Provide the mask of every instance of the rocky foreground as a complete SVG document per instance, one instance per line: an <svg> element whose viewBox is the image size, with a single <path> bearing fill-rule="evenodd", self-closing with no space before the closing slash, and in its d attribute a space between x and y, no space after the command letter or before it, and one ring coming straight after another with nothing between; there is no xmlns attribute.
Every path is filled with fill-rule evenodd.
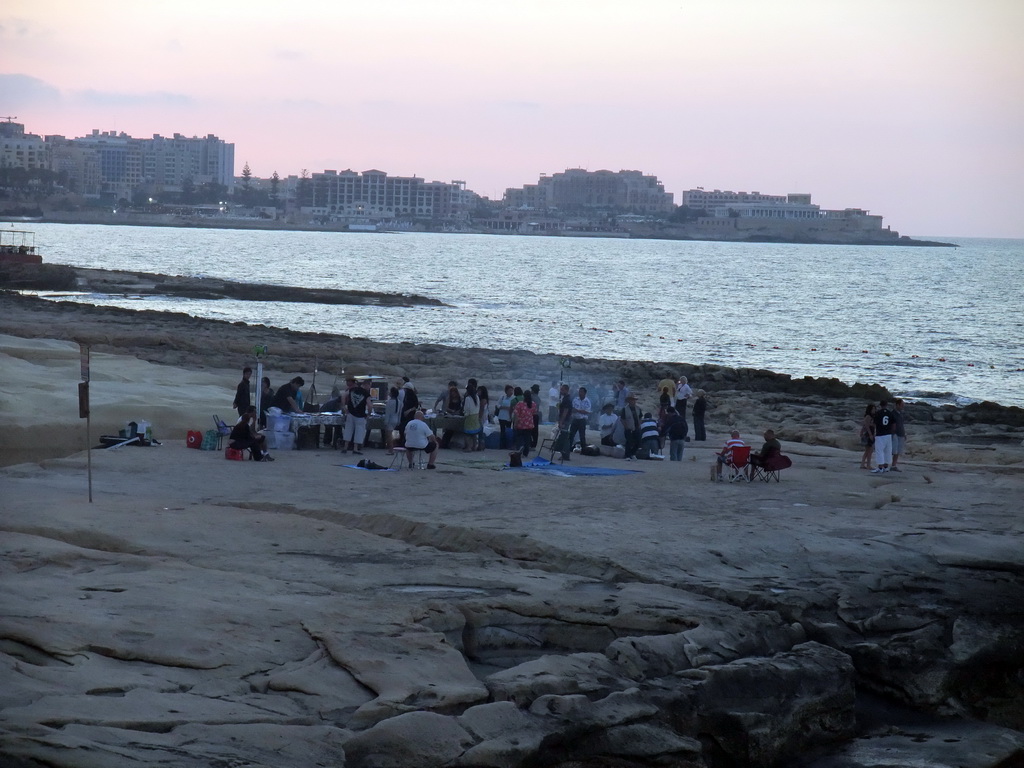
<svg viewBox="0 0 1024 768"><path fill-rule="evenodd" d="M503 469L505 454L444 451L436 472L369 472L344 468L352 460L328 449L277 453L274 464L238 463L184 447L184 432L225 408L253 343L269 343L276 377L302 372L324 348L389 376L405 373L430 392L450 376L546 381L556 361L527 353L395 345L0 296L0 414L4 421L0 478L0 763L13 766L571 766L814 767L948 766L1006 768L1024 764L1024 455L1017 409L915 407L910 413L911 447L900 474L870 475L857 469L856 421L875 389L704 366L574 361L573 375L626 378L649 399L660 376L682 372L712 393L709 444L689 443L682 464L574 457L573 465L643 470L618 477L564 477ZM53 338L91 343L94 414L99 430L150 414L164 445L92 452L94 502L87 501L87 464L74 397L79 347ZM751 440L765 426L776 427L794 464L779 483L708 483L712 453L733 426Z"/></svg>

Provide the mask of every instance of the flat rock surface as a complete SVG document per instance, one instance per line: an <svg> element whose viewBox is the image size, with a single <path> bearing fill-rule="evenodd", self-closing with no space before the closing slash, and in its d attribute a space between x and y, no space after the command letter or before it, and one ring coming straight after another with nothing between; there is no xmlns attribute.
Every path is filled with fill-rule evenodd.
<svg viewBox="0 0 1024 768"><path fill-rule="evenodd" d="M205 429L215 407L227 418L237 373L218 367L175 367L104 351L92 355L93 429L108 431L140 417L153 422L161 446L92 451L92 503L74 393L80 364L74 343L7 336L0 339L6 466L0 470L0 753L15 765L86 766L133 765L521 765L612 758L637 766L672 760L685 765L772 765L814 755L820 766L928 765L948 738L979 768L1021 759L1024 562L1020 447L1002 443L997 463L954 461L923 429L900 474L872 475L857 469L858 453L835 445L782 439L794 463L778 483L710 483L707 469L725 434L720 422L705 443L689 443L682 463L573 456L573 466L641 469L637 475L563 477L503 469L505 453L443 451L436 471L372 472L345 468L352 460L329 449L276 452L274 463L226 462L222 454L185 448L185 427ZM748 436L768 420L770 402L736 392L722 395L719 407ZM865 722L853 709L858 690L922 713L927 722ZM70 423L70 439L59 451L47 436ZM382 450L369 449L367 457L390 464ZM820 424L821 433L842 436L836 425Z"/></svg>

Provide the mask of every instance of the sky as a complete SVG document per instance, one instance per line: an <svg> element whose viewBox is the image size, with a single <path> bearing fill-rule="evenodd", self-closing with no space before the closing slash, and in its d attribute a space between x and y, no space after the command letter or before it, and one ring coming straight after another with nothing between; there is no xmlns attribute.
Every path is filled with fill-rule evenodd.
<svg viewBox="0 0 1024 768"><path fill-rule="evenodd" d="M93 129L121 131L137 137L214 134L235 145L236 176L247 161L255 176L352 169L464 182L488 198L568 168L638 170L657 176L679 204L686 188L809 194L824 208L863 208L885 217L885 224L909 236L1024 237L1024 0L422 0L174 1L5 0L0 6L0 116L16 116L30 133L82 137Z"/></svg>

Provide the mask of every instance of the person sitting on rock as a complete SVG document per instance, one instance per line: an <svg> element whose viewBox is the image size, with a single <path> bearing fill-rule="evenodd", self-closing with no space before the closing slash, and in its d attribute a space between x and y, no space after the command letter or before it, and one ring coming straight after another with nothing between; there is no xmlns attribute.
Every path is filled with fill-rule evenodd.
<svg viewBox="0 0 1024 768"><path fill-rule="evenodd" d="M417 410L412 420L405 427L405 447L408 452L408 460L410 468L414 466L413 450L423 450L428 456L427 469L435 469L439 447L434 435L426 421L423 410Z"/></svg>
<svg viewBox="0 0 1024 768"><path fill-rule="evenodd" d="M759 453L752 453L749 458L749 462L746 471L749 480L753 475L754 467L763 467L766 460L772 456L777 455L781 453L781 444L776 438L773 430L767 429L764 434L765 441Z"/></svg>
<svg viewBox="0 0 1024 768"><path fill-rule="evenodd" d="M732 456L734 448L743 447L746 445L740 438L740 434L737 430L732 430L729 441L727 440L722 450L716 454L716 463L712 466L711 473L711 480L722 480L722 474L723 466L728 465L732 462Z"/></svg>
<svg viewBox="0 0 1024 768"><path fill-rule="evenodd" d="M250 450L251 459L258 461L274 461L266 450L266 437L257 431L256 426L258 416L256 406L250 405L246 411L232 429L229 438L229 447L238 451Z"/></svg>
<svg viewBox="0 0 1024 768"><path fill-rule="evenodd" d="M614 447L618 445L624 445L625 439L625 435L621 419L614 411L614 403L608 402L603 406L602 411L598 418L598 424L601 436L601 444L607 446Z"/></svg>

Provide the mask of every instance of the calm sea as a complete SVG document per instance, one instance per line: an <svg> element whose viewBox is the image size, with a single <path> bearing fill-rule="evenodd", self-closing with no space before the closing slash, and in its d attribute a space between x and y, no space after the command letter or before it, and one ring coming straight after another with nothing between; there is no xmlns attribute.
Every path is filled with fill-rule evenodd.
<svg viewBox="0 0 1024 768"><path fill-rule="evenodd" d="M197 316L364 337L385 342L409 341L619 359L718 364L881 384L896 392L941 401L987 400L1024 407L1024 320L1020 314L1024 271L1024 240L957 239L960 249L761 244L439 234L355 234L42 224L32 226L45 261L73 266L200 276L274 284L423 294L452 305L444 308L383 308L85 295L75 300L96 304L186 312Z"/></svg>

